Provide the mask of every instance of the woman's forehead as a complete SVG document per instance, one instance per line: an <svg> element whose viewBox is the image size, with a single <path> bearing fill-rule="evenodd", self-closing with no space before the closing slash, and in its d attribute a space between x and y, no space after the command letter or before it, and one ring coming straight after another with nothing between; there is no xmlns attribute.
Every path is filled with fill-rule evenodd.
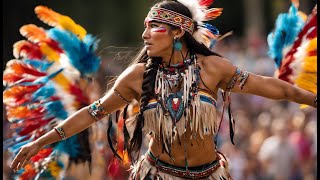
<svg viewBox="0 0 320 180"><path fill-rule="evenodd" d="M154 20L148 20L146 17L146 21L145 19L144 24L156 23L160 24L164 24L165 26L165 23Z"/></svg>

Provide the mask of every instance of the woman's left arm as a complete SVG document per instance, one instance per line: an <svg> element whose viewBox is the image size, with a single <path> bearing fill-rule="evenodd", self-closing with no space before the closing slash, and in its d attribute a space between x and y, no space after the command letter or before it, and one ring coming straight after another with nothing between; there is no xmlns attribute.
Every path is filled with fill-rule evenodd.
<svg viewBox="0 0 320 180"><path fill-rule="evenodd" d="M249 75L245 84L244 84L242 90L239 86L239 79L233 88L232 90L233 92L253 94L271 99L278 100L287 100L295 102L301 104L306 104L311 106L315 106L316 105L315 100L317 95L313 93L293 85L287 82L273 77L269 77L257 75L252 73L249 73Z"/></svg>
<svg viewBox="0 0 320 180"><path fill-rule="evenodd" d="M248 76L245 75L245 71L241 71L228 60L224 58L220 58L215 62L214 66L216 66L219 72L218 73L220 79L218 87L224 90L228 90L228 86L231 87L232 92L252 94L275 100L286 100L295 102L301 104L306 104L311 106L316 107L316 97L317 95L313 93L293 85L287 82L273 77L269 77L258 75L248 72ZM233 80L236 83L232 83Z"/></svg>

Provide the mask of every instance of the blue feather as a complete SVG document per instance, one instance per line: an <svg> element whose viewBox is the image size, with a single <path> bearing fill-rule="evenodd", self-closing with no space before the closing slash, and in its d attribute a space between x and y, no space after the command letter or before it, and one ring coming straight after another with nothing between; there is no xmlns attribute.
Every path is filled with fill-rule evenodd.
<svg viewBox="0 0 320 180"><path fill-rule="evenodd" d="M52 102L47 102L43 104L43 105L47 111L48 117L55 117L63 120L67 118L68 116L68 114L65 109L62 103L60 102L62 101L50 101Z"/></svg>
<svg viewBox="0 0 320 180"><path fill-rule="evenodd" d="M18 143L24 140L29 137L29 135L21 136L16 136L18 135L11 137L13 138L6 139L3 143L3 149L5 150L17 143Z"/></svg>
<svg viewBox="0 0 320 180"><path fill-rule="evenodd" d="M58 143L58 144L54 149L59 151L62 152L66 153L72 158L77 157L79 154L80 153L79 150L80 144L79 146L78 136L76 135L73 136L65 140Z"/></svg>
<svg viewBox="0 0 320 180"><path fill-rule="evenodd" d="M55 28L53 28L48 31L48 34L51 38L60 43L60 45L64 50L65 54L67 55L70 60L70 63L78 70L79 70L82 75L86 75L91 74L97 71L100 65L100 58L96 56L94 51L97 49L97 43L98 41L90 35L86 35L84 39L84 41L80 41L76 35L68 31L63 30Z"/></svg>
<svg viewBox="0 0 320 180"><path fill-rule="evenodd" d="M33 93L31 97L32 97L32 101L35 102L33 101L41 100L49 98L55 94L56 92L55 88L52 83L48 82L45 86L43 86L37 90L37 91Z"/></svg>
<svg viewBox="0 0 320 180"><path fill-rule="evenodd" d="M269 49L268 53L270 57L274 59L275 62L278 69L281 65L283 53L283 49L293 43L298 34L301 30L304 24L304 22L302 18L298 15L298 11L294 5L291 5L291 6L288 13L282 13L277 17L275 30L268 35L267 40L269 48Z"/></svg>
<svg viewBox="0 0 320 180"><path fill-rule="evenodd" d="M27 64L28 64L41 71L42 72L43 72L47 71L49 67L53 64L53 62L49 62L36 60L30 59L23 59L22 61Z"/></svg>
<svg viewBox="0 0 320 180"><path fill-rule="evenodd" d="M212 33L215 35L219 35L219 30L214 26L208 23L205 23L201 26L207 29Z"/></svg>
<svg viewBox="0 0 320 180"><path fill-rule="evenodd" d="M18 153L20 148L24 145L32 141L33 141L34 138L32 136L31 138L25 141L20 141L22 142L17 143L9 148L7 149L15 155L17 155L17 153Z"/></svg>
<svg viewBox="0 0 320 180"><path fill-rule="evenodd" d="M34 179L35 180L45 179L48 180L55 180L56 178L52 176L52 175L48 169L43 169L42 171L38 173Z"/></svg>
<svg viewBox="0 0 320 180"><path fill-rule="evenodd" d="M88 48L88 51L91 52L92 52L96 51L98 47L98 43L101 41L99 40L91 35L92 34L88 34L84 37L83 42Z"/></svg>

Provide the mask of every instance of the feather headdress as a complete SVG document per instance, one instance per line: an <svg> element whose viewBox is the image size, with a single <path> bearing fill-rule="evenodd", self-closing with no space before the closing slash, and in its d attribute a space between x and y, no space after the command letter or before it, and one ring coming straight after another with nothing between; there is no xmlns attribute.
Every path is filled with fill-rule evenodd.
<svg viewBox="0 0 320 180"><path fill-rule="evenodd" d="M218 29L214 26L205 22L208 21L213 20L221 15L222 13L223 8L207 8L215 1L213 0L176 0L188 8L191 12L193 21L196 22L197 27L194 29L196 29L193 33L193 37L200 43L204 44L207 47L211 49L215 44L217 41L228 35L230 35L230 33L228 33L223 36L220 34Z"/></svg>
<svg viewBox="0 0 320 180"><path fill-rule="evenodd" d="M28 40L23 40L16 42L13 46L13 52L15 59L8 61L5 69L3 73L3 84L7 87L3 92L3 101L6 107L7 119L11 123L10 127L14 132L11 138L7 139L3 142L4 148L16 154L21 146L36 139L53 128L58 122L62 121L77 110L90 103L87 95L79 85L78 81L83 81L84 77L89 76L97 71L100 65L100 59L96 54L98 40L86 32L84 28L74 22L70 17L59 14L44 6L36 6L35 11L39 19L53 27L47 30L32 24L25 25L20 28L20 33ZM15 175L17 179L51 179L64 172L67 166L65 157L68 157L75 162L88 160L87 154L85 154L83 149L89 149L82 146L80 142L79 134L58 143L46 147L35 156L31 160L29 164Z"/></svg>

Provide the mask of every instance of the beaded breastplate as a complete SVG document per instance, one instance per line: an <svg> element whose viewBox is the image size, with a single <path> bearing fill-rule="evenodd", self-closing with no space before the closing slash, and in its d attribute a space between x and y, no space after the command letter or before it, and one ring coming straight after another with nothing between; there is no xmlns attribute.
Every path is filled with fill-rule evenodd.
<svg viewBox="0 0 320 180"><path fill-rule="evenodd" d="M155 85L155 92L158 98L150 100L146 110L144 112L144 131L159 141L164 145L164 149L170 154L172 142L177 139L180 141L180 137L184 135L188 126L190 127L192 134L190 138L195 138L198 132L200 136L203 140L204 135L214 135L216 130L216 110L215 108L216 102L214 98L203 91L199 91L198 85L200 80L200 68L197 63L195 55L191 55L191 58L174 66L166 68L161 65L160 66L157 73Z"/></svg>

